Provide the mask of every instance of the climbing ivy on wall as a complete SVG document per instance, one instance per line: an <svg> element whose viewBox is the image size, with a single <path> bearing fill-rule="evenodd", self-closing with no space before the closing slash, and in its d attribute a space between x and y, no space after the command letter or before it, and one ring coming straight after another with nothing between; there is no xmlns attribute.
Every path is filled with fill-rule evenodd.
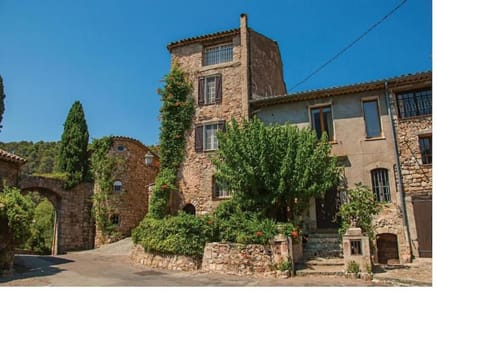
<svg viewBox="0 0 480 345"><path fill-rule="evenodd" d="M171 212L168 208L168 201L172 190L176 188L176 176L179 168L185 158L186 152L186 137L185 133L191 128L193 116L195 112L194 102L192 96L192 85L188 80L186 74L181 69L174 61L171 71L165 78L165 88L157 90L162 99L162 104L160 118L162 124L160 138L160 152L159 156L161 169L156 179L149 207L149 215L157 219L161 219Z"/></svg>
<svg viewBox="0 0 480 345"><path fill-rule="evenodd" d="M90 160L91 168L91 172L95 181L95 187L93 199L94 203L93 211L97 228L105 235L113 235L114 231L110 219L112 212L112 197L113 175L115 170L120 162L120 158L108 154L109 151L113 143L113 139L110 135L99 139L94 139L91 145L91 156Z"/></svg>

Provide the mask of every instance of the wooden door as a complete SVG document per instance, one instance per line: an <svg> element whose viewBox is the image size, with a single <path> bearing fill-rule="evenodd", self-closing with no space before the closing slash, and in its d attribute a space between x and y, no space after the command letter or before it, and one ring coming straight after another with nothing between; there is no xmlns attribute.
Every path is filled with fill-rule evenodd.
<svg viewBox="0 0 480 345"><path fill-rule="evenodd" d="M432 258L432 199L416 199L412 200L413 204L415 223L417 234L419 253L419 257L425 257Z"/></svg>

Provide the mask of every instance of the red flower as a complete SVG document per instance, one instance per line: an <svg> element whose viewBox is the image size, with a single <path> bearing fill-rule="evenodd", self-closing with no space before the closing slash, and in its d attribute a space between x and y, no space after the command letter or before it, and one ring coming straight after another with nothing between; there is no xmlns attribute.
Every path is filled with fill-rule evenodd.
<svg viewBox="0 0 480 345"><path fill-rule="evenodd" d="M257 237L259 237L263 236L263 232L261 231L257 231L256 234Z"/></svg>
<svg viewBox="0 0 480 345"><path fill-rule="evenodd" d="M161 187L163 191L164 189L164 191L168 189L168 185L167 184L163 184Z"/></svg>
<svg viewBox="0 0 480 345"><path fill-rule="evenodd" d="M209 225L212 225L213 223L212 219L211 221L210 219L208 222Z"/></svg>
<svg viewBox="0 0 480 345"><path fill-rule="evenodd" d="M294 239L298 237L298 231L296 230L293 230L291 233L293 239L294 237Z"/></svg>

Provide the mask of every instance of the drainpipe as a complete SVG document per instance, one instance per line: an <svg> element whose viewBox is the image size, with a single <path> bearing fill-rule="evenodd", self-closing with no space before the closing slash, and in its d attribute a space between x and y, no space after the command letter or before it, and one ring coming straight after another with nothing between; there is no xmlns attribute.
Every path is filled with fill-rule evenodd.
<svg viewBox="0 0 480 345"><path fill-rule="evenodd" d="M403 178L401 170L401 166L400 162L398 144L397 136L394 124L394 121L390 106L389 96L388 91L388 83L386 80L384 84L385 94L385 99L387 108L387 112L391 123L392 134L394 146L394 152L396 164L396 168L399 184L399 195L401 203L403 223L403 225L406 230L406 236L408 243L410 258L412 258L412 246L409 226L407 214L406 209L406 205L404 193Z"/></svg>

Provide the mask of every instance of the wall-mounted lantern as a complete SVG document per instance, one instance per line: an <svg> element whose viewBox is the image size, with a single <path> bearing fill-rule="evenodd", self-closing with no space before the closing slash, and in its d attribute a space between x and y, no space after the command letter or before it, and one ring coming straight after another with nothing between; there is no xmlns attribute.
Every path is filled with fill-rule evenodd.
<svg viewBox="0 0 480 345"><path fill-rule="evenodd" d="M149 166L152 165L153 161L153 157L154 157L152 153L149 151L145 154L144 158L145 162L145 165Z"/></svg>

